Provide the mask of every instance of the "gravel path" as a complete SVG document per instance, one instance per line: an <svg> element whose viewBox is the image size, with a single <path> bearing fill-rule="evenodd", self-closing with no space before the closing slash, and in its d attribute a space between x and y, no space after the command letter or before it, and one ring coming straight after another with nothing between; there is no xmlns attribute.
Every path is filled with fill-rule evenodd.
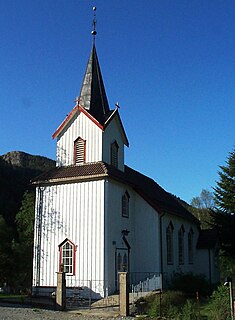
<svg viewBox="0 0 235 320"><path fill-rule="evenodd" d="M134 319L130 317L123 318L119 316L115 313L111 311L105 313L105 310L96 312L95 311L79 312L79 310L70 312L65 312L49 310L41 309L34 308L17 305L7 304L0 304L0 320L84 320L103 319L107 320L116 319L114 320L123 319Z"/></svg>

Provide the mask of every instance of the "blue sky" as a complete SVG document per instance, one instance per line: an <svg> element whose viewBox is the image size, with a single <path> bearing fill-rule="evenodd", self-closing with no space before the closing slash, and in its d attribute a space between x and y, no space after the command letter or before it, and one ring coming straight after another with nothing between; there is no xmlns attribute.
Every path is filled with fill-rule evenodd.
<svg viewBox="0 0 235 320"><path fill-rule="evenodd" d="M190 0L185 1L151 0L146 1L140 0L96 0L0 0L0 105L1 109L0 132L1 139L0 154L15 150L55 158L56 144L51 137L55 130L74 106L74 99L79 93L91 47L92 6L97 5L97 32L96 45L110 108L114 108L115 101L119 101L122 120L130 143L130 148L125 150L126 164L151 177L167 190L187 201L200 194L203 188L210 189L218 178L219 165L224 165L229 152L235 147L235 2L226 0Z"/></svg>

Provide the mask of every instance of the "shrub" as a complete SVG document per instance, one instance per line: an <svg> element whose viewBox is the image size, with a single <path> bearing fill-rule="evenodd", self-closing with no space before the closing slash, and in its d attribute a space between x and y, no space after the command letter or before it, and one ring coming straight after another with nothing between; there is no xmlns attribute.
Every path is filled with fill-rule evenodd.
<svg viewBox="0 0 235 320"><path fill-rule="evenodd" d="M196 312L196 305L193 301L189 300L186 300L186 302L182 308L180 318L182 320L195 320L197 319Z"/></svg>
<svg viewBox="0 0 235 320"><path fill-rule="evenodd" d="M211 294L211 288L209 283L205 278L203 275L193 275L192 273L180 274L182 273L177 273L172 280L171 285L171 289L174 290L182 291L183 292L187 295L195 296L196 291L200 293L199 294L203 296L207 296Z"/></svg>
<svg viewBox="0 0 235 320"><path fill-rule="evenodd" d="M229 288L222 285L221 284L213 293L210 300L209 307L209 315L208 319L211 320L226 320L230 319L230 307L229 292Z"/></svg>
<svg viewBox="0 0 235 320"><path fill-rule="evenodd" d="M185 301L184 293L180 292L171 291L167 291L161 294L153 294L148 296L144 298L139 299L136 304L139 313L142 314L144 313L151 317L155 317L159 315L176 319L177 314L179 313Z"/></svg>

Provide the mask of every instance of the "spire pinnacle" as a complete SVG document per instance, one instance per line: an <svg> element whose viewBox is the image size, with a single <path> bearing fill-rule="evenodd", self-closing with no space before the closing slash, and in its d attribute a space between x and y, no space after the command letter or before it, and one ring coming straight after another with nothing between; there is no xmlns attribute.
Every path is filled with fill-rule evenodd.
<svg viewBox="0 0 235 320"><path fill-rule="evenodd" d="M95 42L95 37L97 33L96 30L96 26L97 22L96 17L96 8L95 6L91 9L93 9L94 15L92 25L93 29L91 33L93 37L93 45Z"/></svg>

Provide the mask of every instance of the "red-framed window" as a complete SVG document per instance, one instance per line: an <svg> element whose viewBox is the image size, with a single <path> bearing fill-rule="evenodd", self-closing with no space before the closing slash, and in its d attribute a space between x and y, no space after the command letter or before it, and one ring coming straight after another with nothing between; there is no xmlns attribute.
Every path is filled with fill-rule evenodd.
<svg viewBox="0 0 235 320"><path fill-rule="evenodd" d="M86 141L80 137L79 138L75 140L74 145L74 164L80 164L85 162L86 160Z"/></svg>
<svg viewBox="0 0 235 320"><path fill-rule="evenodd" d="M74 275L75 273L75 267L76 247L74 243L68 239L66 238L59 246L59 270L64 272L70 275Z"/></svg>

